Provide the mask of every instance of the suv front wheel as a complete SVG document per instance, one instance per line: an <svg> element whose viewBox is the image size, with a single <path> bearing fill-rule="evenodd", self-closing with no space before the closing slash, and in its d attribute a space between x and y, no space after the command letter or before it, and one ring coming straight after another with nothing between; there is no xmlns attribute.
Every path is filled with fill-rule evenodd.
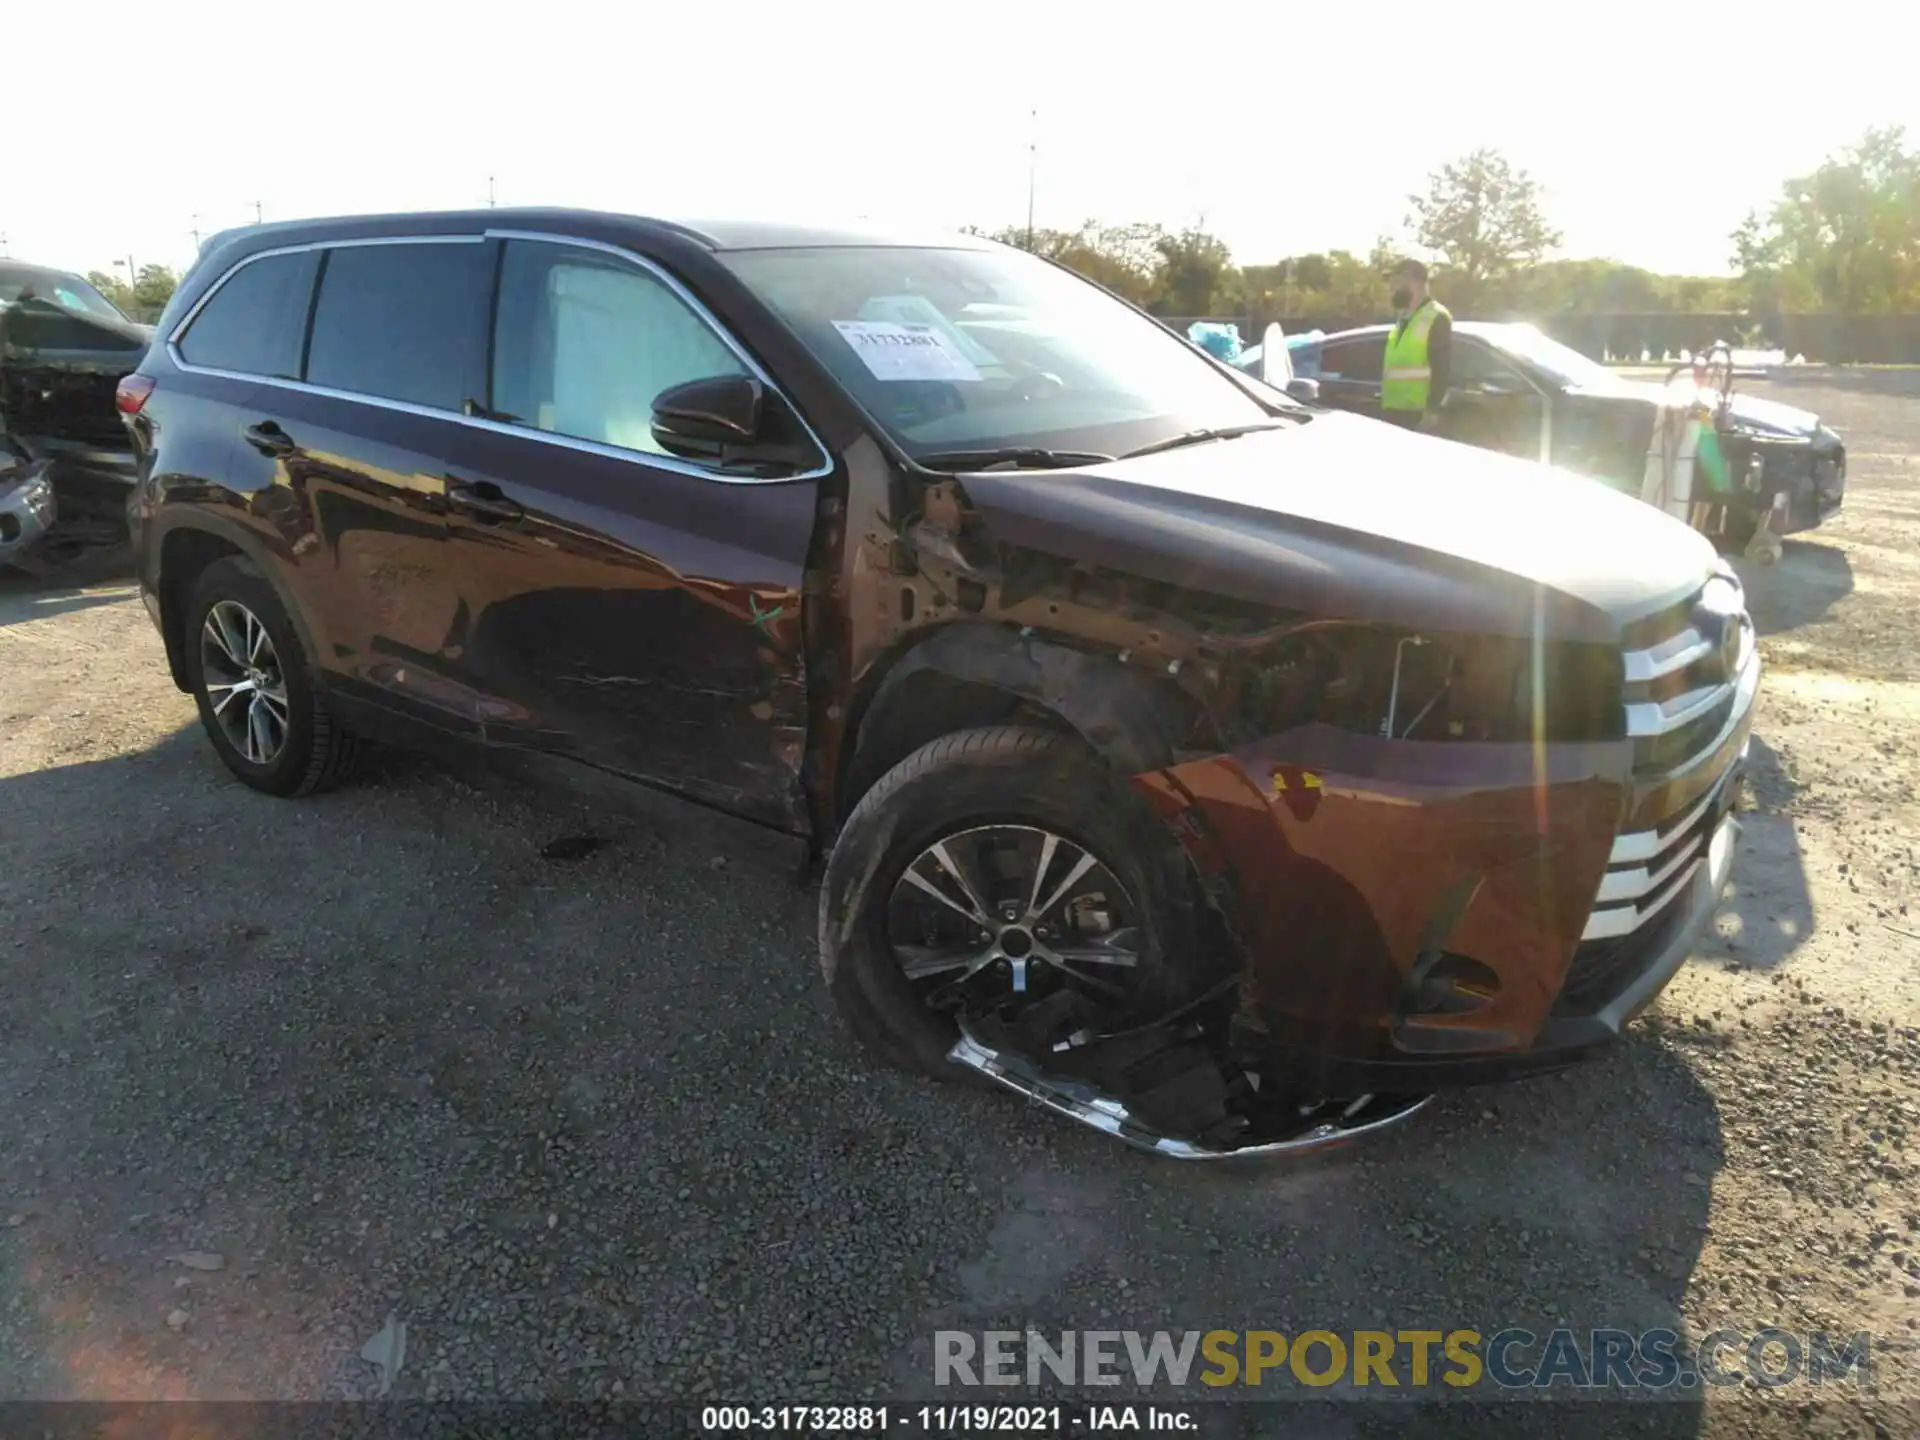
<svg viewBox="0 0 1920 1440"><path fill-rule="evenodd" d="M354 757L354 738L338 724L314 689L304 651L276 592L250 561L237 555L211 564L194 581L184 619L185 658L191 692L214 748L233 775L256 790L285 798L313 793L343 779Z"/></svg>
<svg viewBox="0 0 1920 1440"><path fill-rule="evenodd" d="M975 1018L1104 1032L1158 1019L1194 993L1201 976L1183 854L1157 818L1075 737L1039 729L1003 726L961 732L929 743L893 768L862 798L833 846L821 892L820 939L823 970L842 1015L862 1041L893 1064L943 1078L962 1078L967 1073L946 1058L962 1025Z"/></svg>

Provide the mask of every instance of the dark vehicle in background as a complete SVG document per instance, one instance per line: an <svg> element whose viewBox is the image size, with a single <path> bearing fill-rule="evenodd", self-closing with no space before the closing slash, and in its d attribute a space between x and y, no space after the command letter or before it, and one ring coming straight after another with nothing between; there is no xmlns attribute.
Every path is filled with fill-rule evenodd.
<svg viewBox="0 0 1920 1440"><path fill-rule="evenodd" d="M0 563L40 573L58 569L79 554L125 545L126 508L134 478L133 456L115 405L116 384L137 365L151 338L151 329L128 319L85 280L68 272L0 259Z"/></svg>
<svg viewBox="0 0 1920 1440"><path fill-rule="evenodd" d="M1729 874L1734 793L1760 672L1739 583L1697 533L1586 480L1293 403L1061 268L991 242L496 209L248 227L210 242L120 396L141 465L134 510L142 594L221 761L259 791L298 796L341 778L363 737L456 742L502 767L575 769L669 792L798 838L822 857L821 964L845 1020L878 1054L934 1075L982 1074L1141 1147L1188 1158L1332 1143L1411 1113L1432 1088L1563 1066L1610 1042L1680 967Z"/></svg>
<svg viewBox="0 0 1920 1440"><path fill-rule="evenodd" d="M1453 370L1439 433L1458 441L1548 463L1597 478L1659 505L1669 497L1650 492L1649 458L1661 452L1663 422L1674 413L1673 393L1662 385L1629 380L1527 325L1459 322L1454 325ZM1725 551L1746 552L1759 539L1810 530L1842 506L1846 480L1846 453L1841 438L1811 413L1733 391L1738 372L1729 362L1704 403L1717 445L1692 459L1689 504L1705 507L1688 518ZM1287 344L1294 375L1317 382L1319 403L1364 415L1379 415L1381 371L1387 325L1293 338ZM1254 374L1261 360L1257 349L1238 362Z"/></svg>

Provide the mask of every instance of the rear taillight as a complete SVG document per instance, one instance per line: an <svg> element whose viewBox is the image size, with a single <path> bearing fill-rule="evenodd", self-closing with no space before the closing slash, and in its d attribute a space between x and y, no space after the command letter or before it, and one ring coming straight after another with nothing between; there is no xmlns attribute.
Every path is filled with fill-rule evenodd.
<svg viewBox="0 0 1920 1440"><path fill-rule="evenodd" d="M156 385L155 378L136 373L123 377L116 389L116 407L121 414L130 416L139 414Z"/></svg>

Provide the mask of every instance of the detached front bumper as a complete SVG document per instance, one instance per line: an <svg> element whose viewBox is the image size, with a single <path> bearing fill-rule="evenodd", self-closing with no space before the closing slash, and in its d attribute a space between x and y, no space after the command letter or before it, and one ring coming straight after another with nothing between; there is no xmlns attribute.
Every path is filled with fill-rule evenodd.
<svg viewBox="0 0 1920 1440"><path fill-rule="evenodd" d="M1759 677L1759 658L1745 642L1730 684L1695 684L1712 648L1689 628L1630 656L1626 735L1621 741L1544 746L1392 741L1311 725L1240 751L1135 777L1135 784L1172 828L1231 919L1242 959L1231 1045L1246 1067L1324 1095L1426 1091L1561 1068L1611 1041L1670 981L1713 916L1739 836L1734 811Z"/></svg>
<svg viewBox="0 0 1920 1440"><path fill-rule="evenodd" d="M0 471L0 564L10 563L15 557L27 554L54 524L58 511L51 474L51 461L39 460Z"/></svg>

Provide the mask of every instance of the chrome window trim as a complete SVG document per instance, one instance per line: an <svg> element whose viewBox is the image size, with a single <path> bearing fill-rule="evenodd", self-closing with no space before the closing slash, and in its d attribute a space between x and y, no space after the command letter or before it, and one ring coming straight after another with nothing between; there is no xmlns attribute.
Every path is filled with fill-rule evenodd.
<svg viewBox="0 0 1920 1440"><path fill-rule="evenodd" d="M263 249L246 255L232 265L201 295L168 335L165 345L173 362L192 373L215 373L230 376L238 374L243 378L273 381L280 377L246 375L242 372L217 371L210 367L196 367L183 362L177 351L178 342L201 311L224 286L242 269L256 261L272 257L356 246L438 243L477 244L485 243L485 235L449 235L353 237L341 240L305 242Z"/></svg>
<svg viewBox="0 0 1920 1440"><path fill-rule="evenodd" d="M556 232L490 229L480 234L453 234L352 237L279 246L253 252L233 264L191 307L168 335L165 346L170 362L182 371L274 387L434 419L725 484L772 485L816 481L834 472L832 454L802 413L755 358L677 278L650 258L617 245ZM191 364L181 355L177 344L202 309L238 271L253 262L273 256L362 246L435 243L482 244L491 240L532 242L597 251L616 257L663 283L775 397L787 406L822 459L814 468L788 476L766 477L733 475L675 457L635 450L501 421L288 379Z"/></svg>

